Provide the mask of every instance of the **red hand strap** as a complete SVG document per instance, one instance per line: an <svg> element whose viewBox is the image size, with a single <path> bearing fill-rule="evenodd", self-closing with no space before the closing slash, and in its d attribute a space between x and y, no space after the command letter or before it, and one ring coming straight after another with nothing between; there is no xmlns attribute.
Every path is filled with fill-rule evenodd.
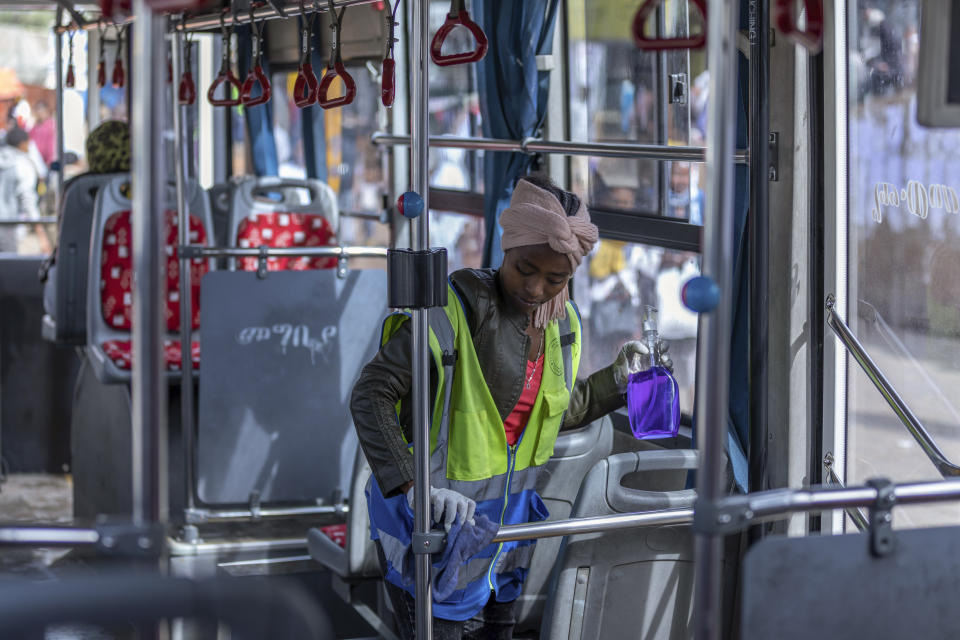
<svg viewBox="0 0 960 640"><path fill-rule="evenodd" d="M294 87L294 102L298 108L304 108L312 105L318 100L319 84L315 74L310 63L304 63L299 66L298 73Z"/></svg>
<svg viewBox="0 0 960 640"><path fill-rule="evenodd" d="M219 73L208 89L207 94L208 102L213 106L218 106L231 107L241 104L240 94L242 90L242 84L231 69L224 72ZM225 89L224 97L219 99L215 98L215 93L218 87L225 82L227 85ZM232 97L232 88L236 88L238 93L236 97Z"/></svg>
<svg viewBox="0 0 960 640"><path fill-rule="evenodd" d="M184 71L181 77L178 89L178 96L179 104L184 105L191 105L195 102L197 93L196 88L191 71Z"/></svg>
<svg viewBox="0 0 960 640"><path fill-rule="evenodd" d="M395 60L392 58L385 58L382 63L382 71L381 96L382 104L386 107L391 107L395 98Z"/></svg>
<svg viewBox="0 0 960 640"><path fill-rule="evenodd" d="M270 100L272 93L272 89L269 81L260 65L256 65L250 71L244 81L241 90L241 103L246 107L252 107L264 104ZM253 88L259 84L261 88L261 95L257 98L252 97Z"/></svg>
<svg viewBox="0 0 960 640"><path fill-rule="evenodd" d="M704 0L692 0L692 4L696 6L700 11L703 22L703 30L698 34L685 37L663 38L649 38L644 33L644 24L660 3L660 0L645 0L635 15L633 22L632 29L635 45L640 49L653 51L683 49L691 49L702 48L706 41L707 17L707 8Z"/></svg>
<svg viewBox="0 0 960 640"><path fill-rule="evenodd" d="M822 46L824 24L822 2L821 0L804 0L803 4L806 10L806 28L802 30L798 28L794 10L795 0L777 0L775 21L778 29L789 39L803 46L812 52L818 52Z"/></svg>
<svg viewBox="0 0 960 640"><path fill-rule="evenodd" d="M356 86L353 78L346 70L342 62L336 62L332 67L328 66L319 86L317 103L323 108L326 109L348 105L354 100L356 93ZM345 87L345 94L337 98L329 98L327 94L331 86L333 81L338 76L342 77Z"/></svg>
<svg viewBox="0 0 960 640"><path fill-rule="evenodd" d="M484 32L476 23L471 20L467 11L462 8L455 16L451 13L447 17L444 23L436 33L431 42L430 52L432 61L439 66L447 66L477 62L484 57L488 47L488 41ZM468 29L474 37L476 45L473 51L464 52L445 56L441 54L441 49L446 38L453 29L458 26L462 26Z"/></svg>

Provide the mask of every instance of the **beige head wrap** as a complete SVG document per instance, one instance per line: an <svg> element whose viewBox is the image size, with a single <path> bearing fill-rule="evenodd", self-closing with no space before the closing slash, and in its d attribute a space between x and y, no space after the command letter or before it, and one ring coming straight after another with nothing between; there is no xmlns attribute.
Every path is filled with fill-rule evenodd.
<svg viewBox="0 0 960 640"><path fill-rule="evenodd" d="M571 271L575 271L582 261L584 256L590 252L598 238L598 229L590 220L585 206L581 203L575 216L567 216L562 204L552 193L525 180L520 180L514 190L510 206L501 213L500 222L503 232L501 244L504 251L521 246L547 244L556 252L566 255L570 259ZM543 304L533 313L533 325L542 329L552 320L564 317L568 295L565 287L557 296Z"/></svg>

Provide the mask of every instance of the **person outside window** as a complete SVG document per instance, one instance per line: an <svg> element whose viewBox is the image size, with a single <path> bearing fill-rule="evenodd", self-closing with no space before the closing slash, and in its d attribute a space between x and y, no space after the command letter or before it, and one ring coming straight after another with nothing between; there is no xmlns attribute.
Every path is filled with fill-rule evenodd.
<svg viewBox="0 0 960 640"><path fill-rule="evenodd" d="M4 145L0 146L0 220L32 220L39 219L37 184L38 176L35 166L28 154L30 141L27 133L19 127L14 127L7 132ZM17 252L19 235L15 226L3 225L0 229L0 252ZM46 229L38 223L34 225L40 244L40 248L45 254L50 251L50 242Z"/></svg>
<svg viewBox="0 0 960 640"><path fill-rule="evenodd" d="M462 269L451 273L444 316L450 321L455 353L442 353L433 340L431 361L444 367L430 367L434 411L431 428L431 501L433 521L447 528L447 552L431 559L437 574L433 596L435 638L510 638L515 621L514 601L520 594L535 541L489 544L499 526L543 520L549 515L534 488L539 469L550 458L559 430L580 427L624 405L623 395L633 359L648 352L646 346L634 340L623 345L613 364L577 381L581 339L579 314L568 298L568 281L598 239L598 231L578 197L535 175L518 181L509 207L501 214L503 261L499 269ZM414 638L415 604L410 538L413 526L413 475L411 407L411 328L404 315L394 315L385 322L384 342L375 357L364 367L353 390L351 408L360 443L374 473L366 491L371 527L402 638ZM449 411L442 411L445 397L440 379L452 365ZM438 567L448 555L456 578L444 581L448 567Z"/></svg>

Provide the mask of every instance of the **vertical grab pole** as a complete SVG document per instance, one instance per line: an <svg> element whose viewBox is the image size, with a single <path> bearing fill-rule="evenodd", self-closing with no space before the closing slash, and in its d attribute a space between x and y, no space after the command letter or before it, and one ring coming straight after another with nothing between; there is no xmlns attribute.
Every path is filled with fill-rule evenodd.
<svg viewBox="0 0 960 640"><path fill-rule="evenodd" d="M162 342L165 326L162 303L165 299L165 279L162 268L164 235L163 196L166 182L163 143L165 107L162 100L156 100L164 91L164 74L156 71L165 67L165 19L151 10L144 0L134 0L134 6L133 71L132 136L132 208L134 297L133 302L132 450L133 473L133 517L135 524L163 523L167 518L167 388L164 376Z"/></svg>
<svg viewBox="0 0 960 640"><path fill-rule="evenodd" d="M412 0L412 22L413 28L411 54L412 97L410 115L411 144L410 148L411 188L423 197L423 213L411 222L411 245L414 250L429 250L429 186L428 182L429 150L428 74L429 70L429 2L425 0ZM413 424L415 467L415 512L414 533L425 534L430 532L429 417L428 309L414 309L413 314L412 352L413 356ZM416 588L416 636L418 640L432 640L432 626L431 555L417 553L415 566Z"/></svg>
<svg viewBox="0 0 960 640"><path fill-rule="evenodd" d="M194 468L195 432L193 421L192 324L191 259L178 252L180 294L179 299L181 350L181 434L183 446L185 477L185 505L188 510L194 509ZM176 192L177 197L178 245L185 246L190 243L189 226L189 213L186 200L186 169L188 165L186 154L190 144L185 144L183 126L186 121L189 106L180 104L176 90L170 89L173 113ZM174 30L171 52L171 63L174 78L180 78L181 56L183 39L181 30Z"/></svg>
<svg viewBox="0 0 960 640"><path fill-rule="evenodd" d="M56 30L55 37L56 54L55 59L56 87L55 101L56 115L56 147L57 177L54 206L55 215L59 213L63 190L64 174L64 142L63 138L64 132L63 120L64 88L64 73L62 56L63 34L60 30ZM56 24L58 28L62 20L63 8L58 6Z"/></svg>
<svg viewBox="0 0 960 640"><path fill-rule="evenodd" d="M737 51L736 40L740 4L735 0L710 0L708 15L708 67L711 71L707 143L707 189L703 257L703 275L714 280L719 288L719 302L714 311L700 315L701 348L697 363L697 431L700 442L700 466L697 482L698 499L695 509L701 515L712 513L712 508L723 495L725 470L723 456L728 410L728 378L732 297L734 170L736 123ZM722 535L711 527L715 522L703 522L703 527L696 527L694 600L695 634L696 640L718 640L721 632L721 587Z"/></svg>
<svg viewBox="0 0 960 640"><path fill-rule="evenodd" d="M749 100L750 118L750 209L749 213L750 287L750 412L749 491L760 491L766 489L767 459L768 373L767 369L769 309L767 292L769 277L769 133L769 64L770 34L768 0L750 0L750 95ZM763 531L762 525L751 528L751 541L758 539Z"/></svg>

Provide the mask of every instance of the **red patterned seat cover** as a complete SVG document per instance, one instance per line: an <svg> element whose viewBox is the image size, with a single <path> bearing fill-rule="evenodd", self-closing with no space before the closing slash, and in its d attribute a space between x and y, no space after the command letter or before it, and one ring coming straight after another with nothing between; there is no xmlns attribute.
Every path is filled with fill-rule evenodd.
<svg viewBox="0 0 960 640"><path fill-rule="evenodd" d="M335 235L329 221L323 215L279 212L250 214L239 224L237 234L237 246L244 248L265 246L273 248L298 247L335 246ZM267 259L267 268L271 271L320 269L336 267L337 259L329 257L283 257ZM258 258L241 258L239 267L245 271L257 271Z"/></svg>
<svg viewBox="0 0 960 640"><path fill-rule="evenodd" d="M102 242L101 271L101 311L107 326L117 330L130 330L132 323L132 287L131 226L130 211L120 211L110 216L104 226ZM168 331L178 331L180 327L179 314L179 264L176 251L177 239L177 213L168 210L165 214L166 221L167 289L166 319ZM195 258L191 263L192 328L197 330L200 319L200 282L203 275L208 271L209 265L205 259ZM206 232L201 220L191 214L190 219L190 244L206 244Z"/></svg>
<svg viewBox="0 0 960 640"><path fill-rule="evenodd" d="M347 528L347 524L338 524L336 525L332 525L320 527L320 529L324 534L341 547L346 547Z"/></svg>
<svg viewBox="0 0 960 640"><path fill-rule="evenodd" d="M107 356L121 370L130 370L132 366L132 342L128 340L114 340L105 342L101 345L102 349ZM181 369L182 363L181 345L179 340L165 339L163 347L166 370L171 371L177 371ZM199 368L200 360L200 344L197 340L191 343L191 357L194 369Z"/></svg>

